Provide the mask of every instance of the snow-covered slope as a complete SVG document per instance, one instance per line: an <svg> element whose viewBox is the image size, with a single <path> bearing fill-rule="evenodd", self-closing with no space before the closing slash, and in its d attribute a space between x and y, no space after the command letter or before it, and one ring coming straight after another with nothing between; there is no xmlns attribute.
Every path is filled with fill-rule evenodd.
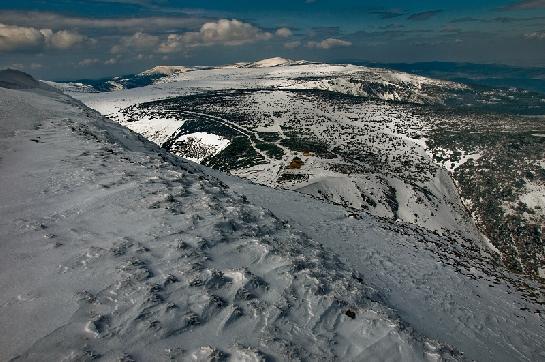
<svg viewBox="0 0 545 362"><path fill-rule="evenodd" d="M181 66L158 66L134 76L137 77L158 76L167 78L160 79L159 83L168 83L161 89L173 89L180 88L190 82L196 82L203 87L207 84L210 89L225 89L225 86L236 81L241 82L237 88L275 87L289 89L316 89L336 91L348 94L373 97L381 99L391 99L407 101L428 102L442 102L442 97L438 93L447 91L451 89L466 89L463 85L447 81L441 81L414 75L384 69L350 65L336 65L313 63L302 60L296 61L277 57L250 63L240 63L218 67L192 68ZM66 90L78 93L78 88L74 87ZM63 83L59 83L59 87L63 88ZM148 100L155 98L151 94ZM115 78L110 81L119 80Z"/></svg>
<svg viewBox="0 0 545 362"><path fill-rule="evenodd" d="M238 63L238 66L242 66L248 68L261 68L280 67L302 65L309 64L313 63L303 60L293 60L280 57L274 57L272 58L264 59L251 63ZM231 68L237 65L237 64L233 65L224 66L224 67Z"/></svg>
<svg viewBox="0 0 545 362"><path fill-rule="evenodd" d="M314 64L302 61L296 62L280 58L273 58L239 68L223 68L199 70L172 76L153 86L112 93L90 94L73 94L86 104L157 143L182 156L201 161L208 159L226 147L214 147L207 153L200 144L189 144L179 137L195 133L208 134L207 138L229 138L233 149L237 143L230 137L211 128L204 130L191 130L191 125L184 120L193 120L195 124L205 119L237 131L256 147L264 141L258 133L280 134L281 142L289 140L290 134L302 132L300 121L304 123L306 135L330 143L329 148L345 148L350 159L312 154L303 156L303 151L277 144L283 156L275 158L260 150L253 157L261 160L247 166L229 170L234 174L274 187L295 189L359 210L364 209L378 216L413 222L433 230L450 230L478 239L478 232L466 217L451 180L440 171L431 171L427 180L419 185L434 196L433 200L416 189L401 176L397 166L386 175L376 171L342 171L351 160L359 156L354 153L371 151L347 149L360 144L370 144L371 131L375 132L372 151L378 150L383 158L395 156L413 164L424 163L423 168L434 167L423 147L396 129L410 127L411 131L418 131L424 124L407 110L384 104L356 102L353 108L330 106L319 98L301 95L297 91L321 91L325 89L343 94L360 94L374 89L376 99L390 98L388 89L399 88L396 95L405 94L410 98L426 94L425 86L446 88L459 85L391 71L346 65ZM147 106L145 102L168 99L175 96L199 94L204 92L198 112L185 112L186 108L191 106L192 99ZM161 120L174 118L181 121L179 128L188 127L188 132L172 131L169 138ZM295 157L304 157L304 167L300 170L283 171ZM236 109L225 108L231 99L236 99ZM415 170L411 180L420 176L425 171ZM245 93L230 93L229 89L249 90ZM240 124L245 116L251 123ZM207 117L218 113L221 117ZM208 91L218 91L207 96ZM353 129L351 135L346 129Z"/></svg>
<svg viewBox="0 0 545 362"><path fill-rule="evenodd" d="M192 69L184 66L156 66L139 74L144 75L152 75L157 74L169 76L174 74L183 73L190 71Z"/></svg>
<svg viewBox="0 0 545 362"><path fill-rule="evenodd" d="M43 82L61 91L74 94L81 93L95 93L99 91L91 85L80 82L68 82L64 83L48 81Z"/></svg>
<svg viewBox="0 0 545 362"><path fill-rule="evenodd" d="M430 230L470 239L493 252L513 270L539 278L545 269L542 228L545 216L539 202L523 195L542 191L545 180L545 169L540 166L545 159L542 138L532 136L544 127L538 118L522 118L509 112L545 110L545 99L540 95L501 89L483 89L384 69L347 65L320 64L274 58L254 63L242 63L221 67L196 67L193 71L169 76L149 86L115 92L94 94L70 93L91 107L152 140L171 152L268 186L296 190L356 211L422 226ZM202 139L214 140L209 144Z"/></svg>
<svg viewBox="0 0 545 362"><path fill-rule="evenodd" d="M0 360L165 360L324 360L431 361L461 359L484 361L538 361L544 359L545 315L536 284L509 273L469 242L464 244L414 226L350 212L297 192L276 190L261 186L179 159L68 97L44 89L22 90L0 88L0 276L0 324L7 333L0 333Z"/></svg>
<svg viewBox="0 0 545 362"><path fill-rule="evenodd" d="M455 359L459 355L443 344L412 330L380 298L381 292L367 285L366 276L359 275L320 245L261 206L257 206L190 163L174 157L138 135L105 119L74 100L54 92L0 89L0 146L3 151L0 166L0 323L5 333L0 333L0 359L28 361L139 360L330 360L355 360L408 361Z"/></svg>
<svg viewBox="0 0 545 362"><path fill-rule="evenodd" d="M273 57L275 58L264 59L251 64L251 67L262 68L279 66L283 66L289 64L290 64L290 60L284 58L278 57Z"/></svg>
<svg viewBox="0 0 545 362"><path fill-rule="evenodd" d="M88 80L90 79L75 81L63 82L43 81L47 84L64 92L73 94L82 93L114 92L122 90L142 87L161 82L168 82L177 75L191 71L193 69L183 66L157 66L137 74L131 74L109 78L105 78L96 80Z"/></svg>
<svg viewBox="0 0 545 362"><path fill-rule="evenodd" d="M40 83L33 78L29 75L15 70L9 69L4 70L0 70L0 87L11 89L32 89L40 87Z"/></svg>
<svg viewBox="0 0 545 362"><path fill-rule="evenodd" d="M394 308L413 329L447 342L463 352L465 358L477 361L542 361L545 357L545 348L542 343L545 331L545 312L543 299L537 303L533 296L538 286L511 274L482 256L468 245L460 245L448 239L407 224L393 224L387 221L370 217L356 218L349 214L341 207L329 204L292 191L276 191L272 193L264 186L248 183L241 183L237 178L205 169L205 172L216 176L236 191L246 196L250 202L266 207L281 218L289 221L292 228L300 230L322 244L331 253L337 255L355 270L378 291L383 301ZM529 289L523 286L534 285Z"/></svg>

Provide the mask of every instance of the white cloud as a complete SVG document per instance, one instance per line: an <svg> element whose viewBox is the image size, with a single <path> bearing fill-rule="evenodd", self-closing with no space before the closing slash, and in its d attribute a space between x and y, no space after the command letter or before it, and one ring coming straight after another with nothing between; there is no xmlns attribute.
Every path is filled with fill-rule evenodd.
<svg viewBox="0 0 545 362"><path fill-rule="evenodd" d="M319 42L311 41L306 44L307 48L329 49L337 47L347 47L352 45L352 43L348 41L343 40L334 38L329 38Z"/></svg>
<svg viewBox="0 0 545 362"><path fill-rule="evenodd" d="M78 33L65 30L55 32L50 29L38 29L31 27L25 27L10 25L0 24L0 51L7 52L21 50L41 50L46 47L57 49L67 49L85 41L90 39Z"/></svg>
<svg viewBox="0 0 545 362"><path fill-rule="evenodd" d="M119 43L112 47L111 52L113 54L117 54L126 52L131 51L135 51L150 50L155 49L160 42L160 37L140 32L138 32L130 36L122 37L119 42Z"/></svg>
<svg viewBox="0 0 545 362"><path fill-rule="evenodd" d="M277 29L275 35L282 38L287 38L292 36L293 35L292 31L288 28L284 27Z"/></svg>
<svg viewBox="0 0 545 362"><path fill-rule="evenodd" d="M224 43L230 45L236 45L261 40L269 40L272 36L270 33L264 32L258 28L250 24L234 19L232 20L222 19L217 22L213 22L205 23L201 28L199 33L195 33L198 41L202 41L206 43Z"/></svg>
<svg viewBox="0 0 545 362"><path fill-rule="evenodd" d="M204 46L216 44L231 45L229 46L238 45L259 41L268 40L272 38L272 34L264 31L252 25L235 19L231 20L226 19L222 19L215 22L204 23L198 32L188 32L180 34L170 34L165 41L160 46L159 51L165 53L175 52L188 47Z"/></svg>
<svg viewBox="0 0 545 362"><path fill-rule="evenodd" d="M7 52L15 50L26 50L44 46L45 38L43 33L37 29L33 28L15 26L11 26L0 24L0 52Z"/></svg>
<svg viewBox="0 0 545 362"><path fill-rule="evenodd" d="M47 44L54 48L59 49L67 49L84 42L89 39L87 37L76 32L66 31L67 30L62 30L57 32L53 32L48 36L46 36L46 40Z"/></svg>
<svg viewBox="0 0 545 362"><path fill-rule="evenodd" d="M182 37L183 36L174 34L170 34L167 38L165 42L161 43L158 50L162 53L170 53L178 51L184 46Z"/></svg>

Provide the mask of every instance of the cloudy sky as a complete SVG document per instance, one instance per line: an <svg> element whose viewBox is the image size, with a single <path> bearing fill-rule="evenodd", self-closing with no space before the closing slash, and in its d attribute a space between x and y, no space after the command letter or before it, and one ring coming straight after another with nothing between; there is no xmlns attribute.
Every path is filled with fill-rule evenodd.
<svg viewBox="0 0 545 362"><path fill-rule="evenodd" d="M212 65L255 60L274 56L321 61L357 60L379 62L453 61L481 63L498 63L525 66L545 66L545 0L445 0L441 1L421 0L277 0L273 1L235 0L19 0L0 2L0 68L9 67L22 69L45 79L62 79L89 78L138 72L158 64L181 65Z"/></svg>

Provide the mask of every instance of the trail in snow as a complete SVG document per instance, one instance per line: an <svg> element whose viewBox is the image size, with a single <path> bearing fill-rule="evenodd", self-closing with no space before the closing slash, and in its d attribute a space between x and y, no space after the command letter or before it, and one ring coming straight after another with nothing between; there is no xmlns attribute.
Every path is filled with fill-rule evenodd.
<svg viewBox="0 0 545 362"><path fill-rule="evenodd" d="M244 135L250 142L255 151L260 155L266 160L270 162L271 158L267 154L263 152L256 146L255 142L250 135L245 129L238 125L224 118L203 113L187 111L182 111L184 112L179 112L182 114L196 116L215 120L220 122L224 125Z"/></svg>

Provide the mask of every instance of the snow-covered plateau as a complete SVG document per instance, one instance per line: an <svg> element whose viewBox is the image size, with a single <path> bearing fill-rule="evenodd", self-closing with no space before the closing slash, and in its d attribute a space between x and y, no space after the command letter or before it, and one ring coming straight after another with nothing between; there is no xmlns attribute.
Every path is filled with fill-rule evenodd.
<svg viewBox="0 0 545 362"><path fill-rule="evenodd" d="M325 160L340 159L311 141L312 149L292 150L294 142L274 143L285 152L279 159L256 146L274 133L286 136L281 114L249 128L242 118L230 118L212 106L208 114L199 106L171 112L172 103L155 112L140 104L212 90L239 89L241 82L252 88L282 87L270 100L294 97L283 88L294 84L274 72L281 71L333 72L335 67L277 62L188 72L173 75L172 81L108 93L73 93L87 105L17 71L0 72L0 311L0 360L13 361L222 361L332 361L545 361L545 315L537 282L509 272L475 233L475 224L464 218L462 204L449 193L456 187L446 170L433 169L433 177L406 183L407 179L361 172L378 195L389 187L425 187L433 193L423 210L437 210L453 224L445 228L406 220L411 197L398 203L398 221L377 212L358 212L357 208L293 187L277 187L267 167L296 175L309 164L322 171ZM384 148L383 154L408 154L410 149L431 166L426 150L396 132L395 118L381 134L396 135L401 149ZM174 151L186 146L190 138L195 150L214 149L194 163L160 147L169 144ZM250 166L235 153L243 140L263 162ZM337 191L344 184L330 181L346 173L322 173L323 185ZM203 165L211 158L232 166L230 174ZM383 103L373 103L368 121L384 126L377 117ZM265 101L233 97L242 112L251 101ZM353 111L339 109L339 121L348 123ZM537 206L535 187L525 192ZM194 126L200 122L216 129L216 133ZM299 105L309 107L305 93ZM274 164L274 160L287 162L287 167ZM359 183L348 178L347 188ZM315 183L305 181L309 190ZM343 73L351 67L339 66Z"/></svg>
<svg viewBox="0 0 545 362"><path fill-rule="evenodd" d="M545 113L545 96L522 91L491 88L484 91L480 88L384 69L342 64L324 64L273 58L251 63L239 63L227 66L186 68L162 66L163 77L146 86L109 92L76 91L63 85L58 86L90 107L144 136L170 152L203 164L274 188L295 190L344 207L348 210L413 224L429 230L467 240L491 252L513 271L538 278L545 267L545 242L543 238L545 211L540 205L545 201L545 170L539 163L545 161L545 139L536 136L538 130L545 130L542 117L522 117L516 113L526 109ZM530 199L527 189L534 190Z"/></svg>

